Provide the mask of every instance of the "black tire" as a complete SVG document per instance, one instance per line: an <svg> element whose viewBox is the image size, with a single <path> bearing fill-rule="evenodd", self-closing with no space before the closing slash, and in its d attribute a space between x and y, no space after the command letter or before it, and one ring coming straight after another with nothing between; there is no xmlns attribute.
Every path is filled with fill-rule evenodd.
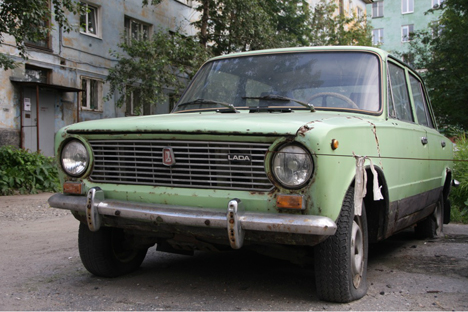
<svg viewBox="0 0 468 312"><path fill-rule="evenodd" d="M444 219L443 224L449 224L451 220L451 203L450 199L447 198L444 202Z"/></svg>
<svg viewBox="0 0 468 312"><path fill-rule="evenodd" d="M368 231L366 214L364 205L363 203L362 216L355 216L354 211L354 188L350 188L346 193L341 210L340 216L337 223L337 232L317 246L315 250L315 272L318 297L322 300L333 302L345 303L362 298L367 292Z"/></svg>
<svg viewBox="0 0 468 312"><path fill-rule="evenodd" d="M147 249L141 249L125 246L125 234L122 229L114 228L102 227L98 232L91 232L86 224L80 222L78 242L80 256L83 264L88 271L96 276L105 277L115 277L132 272L138 269L146 256Z"/></svg>
<svg viewBox="0 0 468 312"><path fill-rule="evenodd" d="M443 235L444 211L443 201L440 199L433 213L425 219L417 223L415 230L416 237L419 239L433 238L442 237Z"/></svg>

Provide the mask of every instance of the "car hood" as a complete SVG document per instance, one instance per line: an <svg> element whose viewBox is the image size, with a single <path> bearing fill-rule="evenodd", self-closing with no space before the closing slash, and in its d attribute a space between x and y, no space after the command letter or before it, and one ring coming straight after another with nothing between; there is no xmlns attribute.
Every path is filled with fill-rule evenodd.
<svg viewBox="0 0 468 312"><path fill-rule="evenodd" d="M290 113L194 113L157 115L106 119L82 122L66 127L67 132L73 134L85 133L92 134L107 133L111 134L134 133L172 133L229 134L252 135L295 135L302 129L309 130L315 127L314 122L327 126L349 123L350 119L362 122L362 118L353 118L351 114L307 112L297 111Z"/></svg>

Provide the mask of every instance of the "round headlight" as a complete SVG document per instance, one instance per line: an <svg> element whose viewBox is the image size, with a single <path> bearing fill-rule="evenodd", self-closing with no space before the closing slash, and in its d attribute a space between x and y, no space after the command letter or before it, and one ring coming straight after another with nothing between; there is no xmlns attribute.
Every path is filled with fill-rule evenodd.
<svg viewBox="0 0 468 312"><path fill-rule="evenodd" d="M69 175L74 176L79 176L83 174L86 170L88 166L89 162L89 156L85 146L81 142L77 140L72 140L65 144L62 150L61 157L61 161L63 170Z"/></svg>
<svg viewBox="0 0 468 312"><path fill-rule="evenodd" d="M276 179L286 188L300 188L309 181L313 171L313 164L312 159L308 151L297 145L287 145L278 150L273 157L272 161L273 173Z"/></svg>

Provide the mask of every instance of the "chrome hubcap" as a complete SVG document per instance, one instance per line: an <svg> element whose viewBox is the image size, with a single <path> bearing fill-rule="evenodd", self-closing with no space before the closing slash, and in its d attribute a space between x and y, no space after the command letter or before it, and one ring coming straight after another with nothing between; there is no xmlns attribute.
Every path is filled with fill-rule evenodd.
<svg viewBox="0 0 468 312"><path fill-rule="evenodd" d="M351 235L351 271L353 279L353 283L355 288L359 287L361 280L364 262L364 246L362 229L360 225L360 221L357 217L353 221Z"/></svg>

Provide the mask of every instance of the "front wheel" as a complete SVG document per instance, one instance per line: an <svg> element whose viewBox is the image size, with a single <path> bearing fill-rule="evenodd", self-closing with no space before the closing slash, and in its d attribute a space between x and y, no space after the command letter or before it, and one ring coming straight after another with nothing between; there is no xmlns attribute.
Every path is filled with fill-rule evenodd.
<svg viewBox="0 0 468 312"><path fill-rule="evenodd" d="M315 270L317 291L320 299L325 301L345 303L362 298L367 292L367 271L368 249L368 237L366 213L363 205L362 215L358 216L354 214L354 191L351 187L347 192L345 197L337 224L337 232L317 246L315 252Z"/></svg>
<svg viewBox="0 0 468 312"><path fill-rule="evenodd" d="M102 277L115 277L132 272L138 269L146 256L147 248L142 249L133 247L131 239L122 229L116 228L101 227L100 231L94 232L90 231L86 224L80 222L79 231L79 236L78 243L80 256L83 264L88 271L93 274Z"/></svg>

